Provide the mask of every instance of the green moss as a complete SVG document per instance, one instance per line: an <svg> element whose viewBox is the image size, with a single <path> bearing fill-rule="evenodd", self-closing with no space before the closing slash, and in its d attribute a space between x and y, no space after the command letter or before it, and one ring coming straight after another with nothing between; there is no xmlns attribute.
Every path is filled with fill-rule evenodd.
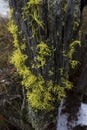
<svg viewBox="0 0 87 130"><path fill-rule="evenodd" d="M64 87L68 90L69 90L73 88L73 83L71 82L67 79L61 82L66 86Z"/></svg>
<svg viewBox="0 0 87 130"><path fill-rule="evenodd" d="M32 107L36 109L43 110L47 109L48 110L54 109L53 108L53 103L52 105L53 99L53 98L50 92L48 87L45 85L45 81L43 77L40 75L39 75L37 79L37 81L33 86L32 92L30 92L28 91L27 95L28 99L31 104Z"/></svg>
<svg viewBox="0 0 87 130"><path fill-rule="evenodd" d="M63 8L64 12L66 12L68 4L64 2Z"/></svg>
<svg viewBox="0 0 87 130"><path fill-rule="evenodd" d="M54 74L54 72L50 70L49 71L49 76L53 76Z"/></svg>
<svg viewBox="0 0 87 130"><path fill-rule="evenodd" d="M37 45L37 51L38 49L37 53L37 57L36 58L38 63L37 64L38 68L41 67L43 67L46 63L46 58L47 56L51 56L51 52L47 44L43 42L41 42L41 43Z"/></svg>
<svg viewBox="0 0 87 130"><path fill-rule="evenodd" d="M64 71L64 68L59 68L60 75L62 76Z"/></svg>
<svg viewBox="0 0 87 130"><path fill-rule="evenodd" d="M75 21L73 27L74 32L79 26L79 22Z"/></svg>
<svg viewBox="0 0 87 130"><path fill-rule="evenodd" d="M17 34L18 28L14 23L14 20L11 20L8 25L10 27L8 28L10 32L13 36L14 40L14 47L18 48L19 47L19 43Z"/></svg>
<svg viewBox="0 0 87 130"><path fill-rule="evenodd" d="M43 1L44 0L30 0L26 3L28 4L23 8L22 9L22 17L25 22L27 19L30 19L29 25L30 25L32 29L32 33L31 38L36 37L38 40L38 36L39 28L45 29L44 28L44 24L42 20L41 21L40 12L41 14L40 6Z"/></svg>
<svg viewBox="0 0 87 130"><path fill-rule="evenodd" d="M13 8L10 8L10 13L12 16L14 11Z"/></svg>
<svg viewBox="0 0 87 130"><path fill-rule="evenodd" d="M75 51L75 46L77 45L81 46L80 41L76 40L77 41L72 42L69 47L68 58L69 58L69 62L72 68L74 69L80 62L76 60L73 60L73 55Z"/></svg>

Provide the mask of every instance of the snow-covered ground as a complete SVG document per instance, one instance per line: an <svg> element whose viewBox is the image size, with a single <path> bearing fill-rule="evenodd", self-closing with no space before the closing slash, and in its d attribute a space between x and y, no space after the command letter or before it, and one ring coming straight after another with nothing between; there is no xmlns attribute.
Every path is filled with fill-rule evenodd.
<svg viewBox="0 0 87 130"><path fill-rule="evenodd" d="M71 130L75 127L79 125L82 126L87 126L87 104L81 103L81 105L77 114L77 121L74 121L74 120L70 122L68 122L68 119L67 121L69 114L67 113L63 113L65 114L61 113L61 112L63 108L64 108L62 104L63 104L62 102L59 108L58 120L57 129L58 130Z"/></svg>
<svg viewBox="0 0 87 130"><path fill-rule="evenodd" d="M4 0L0 0L0 16L6 17L7 15L9 18L9 6L8 1Z"/></svg>

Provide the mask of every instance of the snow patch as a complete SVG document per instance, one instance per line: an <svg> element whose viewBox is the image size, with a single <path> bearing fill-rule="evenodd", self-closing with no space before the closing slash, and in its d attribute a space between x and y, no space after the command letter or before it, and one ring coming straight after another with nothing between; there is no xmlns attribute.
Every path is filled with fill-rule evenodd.
<svg viewBox="0 0 87 130"><path fill-rule="evenodd" d="M77 124L79 125L79 124L83 126L83 125L87 126L87 104L81 103L81 106L78 113L78 120Z"/></svg>
<svg viewBox="0 0 87 130"><path fill-rule="evenodd" d="M62 115L61 115L60 119L58 121L57 130L67 130L67 125L68 121L67 123L68 115L66 114Z"/></svg>

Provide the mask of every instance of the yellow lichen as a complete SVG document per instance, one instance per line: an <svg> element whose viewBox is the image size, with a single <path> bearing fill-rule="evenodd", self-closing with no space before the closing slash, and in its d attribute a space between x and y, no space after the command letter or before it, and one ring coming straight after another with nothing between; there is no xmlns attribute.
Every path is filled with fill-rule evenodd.
<svg viewBox="0 0 87 130"><path fill-rule="evenodd" d="M73 60L73 55L75 51L75 46L77 45L81 46L80 41L76 40L77 41L72 42L69 47L68 58L69 58L69 62L72 68L74 69L80 62L76 60Z"/></svg>

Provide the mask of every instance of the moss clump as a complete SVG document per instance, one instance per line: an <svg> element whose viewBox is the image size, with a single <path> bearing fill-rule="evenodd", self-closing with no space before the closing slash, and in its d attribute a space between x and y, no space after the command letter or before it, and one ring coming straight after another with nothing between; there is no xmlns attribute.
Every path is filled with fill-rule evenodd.
<svg viewBox="0 0 87 130"><path fill-rule="evenodd" d="M37 50L36 60L35 64L32 65L32 68L36 68L37 69L41 67L41 68L45 66L46 64L46 58L51 56L51 51L48 46L47 44L42 41L37 45L36 51Z"/></svg>
<svg viewBox="0 0 87 130"><path fill-rule="evenodd" d="M74 69L80 62L76 60L73 60L73 55L75 51L75 46L77 45L81 46L80 41L76 40L77 41L72 42L69 47L68 58L69 58L69 62L72 68Z"/></svg>

